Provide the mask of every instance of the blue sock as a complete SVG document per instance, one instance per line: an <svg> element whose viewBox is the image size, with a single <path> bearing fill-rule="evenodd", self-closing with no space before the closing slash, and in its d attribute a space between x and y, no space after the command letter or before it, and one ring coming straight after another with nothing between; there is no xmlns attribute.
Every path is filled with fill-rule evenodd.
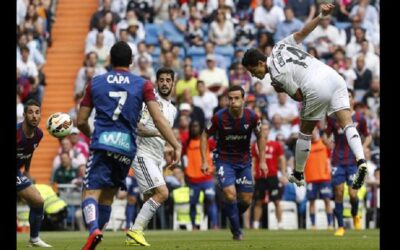
<svg viewBox="0 0 400 250"><path fill-rule="evenodd" d="M109 205L105 205L99 204L98 206L99 214L98 221L98 225L101 230L103 230L103 228L108 221L109 221L111 213L111 206Z"/></svg>
<svg viewBox="0 0 400 250"><path fill-rule="evenodd" d="M331 226L332 224L332 220L333 214L331 213L327 213L327 218L328 226Z"/></svg>
<svg viewBox="0 0 400 250"><path fill-rule="evenodd" d="M190 204L190 217L192 225L192 226L196 225L196 215L197 213L196 208L197 204Z"/></svg>
<svg viewBox="0 0 400 250"><path fill-rule="evenodd" d="M211 225L213 227L218 225L217 218L217 207L215 201L213 201L210 205L209 203L208 210L208 215L210 219Z"/></svg>
<svg viewBox="0 0 400 250"><path fill-rule="evenodd" d="M30 207L29 217L30 229L30 236L31 238L35 238L39 236L39 232L40 230L41 224L43 217L44 211L43 207L38 207L40 208L34 207Z"/></svg>
<svg viewBox="0 0 400 250"><path fill-rule="evenodd" d="M334 213L336 217L338 222L338 226L341 227L343 227L343 204L342 202L338 203L340 202L335 202L335 204Z"/></svg>
<svg viewBox="0 0 400 250"><path fill-rule="evenodd" d="M313 227L314 225L315 227L315 213L310 213L310 219Z"/></svg>
<svg viewBox="0 0 400 250"><path fill-rule="evenodd" d="M98 222L99 214L99 210L97 201L94 199L89 197L82 201L82 209L83 215L85 222L89 229L90 234L91 234L97 229L99 229Z"/></svg>
<svg viewBox="0 0 400 250"><path fill-rule="evenodd" d="M242 215L247 210L249 206L248 204L241 201L239 201L238 204L238 210L240 215Z"/></svg>
<svg viewBox="0 0 400 250"><path fill-rule="evenodd" d="M351 214L353 217L357 215L358 214L358 210L359 202L358 198L354 200L352 200L354 201L350 200L351 208Z"/></svg>
<svg viewBox="0 0 400 250"><path fill-rule="evenodd" d="M237 201L233 202L234 203L229 203L225 201L224 203L225 205L225 210L230 222L230 227L232 234L237 235L241 234L242 232L240 228L239 212L238 209Z"/></svg>
<svg viewBox="0 0 400 250"><path fill-rule="evenodd" d="M128 229L130 228L130 224L133 223L134 219L135 216L136 218L136 204L130 204L128 203L126 207L125 213L126 217L126 228Z"/></svg>

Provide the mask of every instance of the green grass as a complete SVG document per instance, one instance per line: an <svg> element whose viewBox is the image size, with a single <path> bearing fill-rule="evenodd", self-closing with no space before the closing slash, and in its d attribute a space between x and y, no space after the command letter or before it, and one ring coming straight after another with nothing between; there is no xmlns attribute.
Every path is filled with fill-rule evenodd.
<svg viewBox="0 0 400 250"><path fill-rule="evenodd" d="M375 250L379 249L379 230L370 230L358 231L348 230L344 237L334 237L333 232L324 230L316 231L305 230L287 231L245 230L243 241L239 242L231 240L231 233L227 230L219 230L217 231L198 231L194 232L180 231L146 231L146 239L152 246L145 249L172 249L176 250L197 249L205 249L209 250L214 249L223 250L246 249L287 250L359 250ZM85 242L88 232L42 232L40 237L48 243L54 246L54 249L71 250L81 249ZM125 236L124 232L105 232L103 240L98 246L96 250L126 250L132 248L143 248L141 247L128 247L124 246L124 242ZM29 234L17 234L17 249L26 249Z"/></svg>

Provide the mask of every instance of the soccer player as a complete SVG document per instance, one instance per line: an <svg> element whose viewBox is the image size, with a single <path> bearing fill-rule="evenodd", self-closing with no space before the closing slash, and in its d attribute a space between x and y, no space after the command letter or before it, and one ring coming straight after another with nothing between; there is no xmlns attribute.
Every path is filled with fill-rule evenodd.
<svg viewBox="0 0 400 250"><path fill-rule="evenodd" d="M282 220L282 212L280 202L282 195L282 191L279 185L278 172L278 165L280 168L281 174L286 175L286 160L283 147L279 142L272 140L268 140L269 130L269 124L265 122L262 126L266 140L266 146L262 152L266 159L266 163L268 167L268 171L263 173L260 169L260 151L255 143L251 146L251 151L253 159L253 171L255 182L255 190L254 197L255 195L254 215L253 228L258 229L260 226L260 222L262 215L262 205L265 198L266 192L268 192L269 198L275 204L275 213L278 224L278 229L283 229Z"/></svg>
<svg viewBox="0 0 400 250"><path fill-rule="evenodd" d="M338 228L334 235L337 236L343 236L345 232L343 225L343 205L344 183L345 181L349 187L354 183L355 174L357 173L356 157L351 151L343 130L336 119L329 117L328 118L324 136L326 141L333 133L334 139L334 146L332 158L332 183L334 187L335 204L334 213L338 223ZM366 119L361 113L355 112L353 108L355 103L353 90L348 89L348 97L350 101L351 107L350 111L352 120L356 126L357 130L364 136L363 148L367 148L373 139L368 130ZM349 188L349 192L351 208L351 212L353 219L354 228L357 230L361 230L361 219L358 215L358 206L359 202L357 194L357 190Z"/></svg>
<svg viewBox="0 0 400 250"><path fill-rule="evenodd" d="M265 138L260 118L251 110L244 107L244 91L242 87L234 85L228 89L228 98L229 102L228 107L218 111L212 118L210 123L206 129L202 133L200 146L201 148L202 170L205 174L209 174L209 166L207 160L207 152L208 136L214 136L217 142L217 146L214 152L214 159L219 185L223 192L224 200L224 208L229 219L230 223L230 227L234 240L243 240L243 234L240 227L239 216L245 212L252 202L254 188L251 165L252 161L250 153L250 141L253 130L257 138L257 144L259 148L265 148ZM265 159L265 154L260 154L260 168L265 174L267 170Z"/></svg>
<svg viewBox="0 0 400 250"><path fill-rule="evenodd" d="M169 196L168 190L163 175L163 164L165 140L155 125L154 120L150 116L148 107L144 106L141 114L141 118L138 124L138 136L136 141L137 145L137 154L134 160L133 167L140 191L143 196L144 203L133 224L126 234L127 237L125 243L127 245L134 245L151 246L144 237L143 231L156 212L156 211ZM168 122L171 128L178 112L175 107L171 102L170 97L174 83L174 70L167 68L160 68L156 74L156 81L157 89L156 98L159 105L159 109Z"/></svg>
<svg viewBox="0 0 400 250"><path fill-rule="evenodd" d="M173 166L180 157L181 151L181 146L175 138L169 123L164 117L160 111L159 105L154 95L154 90L151 83L143 78L129 73L129 66L132 62L132 52L128 44L121 41L114 44L109 52L113 68L110 72L94 77L87 87L79 110L77 119L78 127L86 136L91 137L90 154L83 183L82 208L85 221L89 229L90 234L82 250L95 249L96 245L101 241L103 236L101 230L109 220L113 198L119 188L126 189L125 180L136 153L136 129L142 106L145 102L156 127L159 129L160 133L174 149L174 157L169 166ZM96 112L93 134L91 131L88 119L94 107ZM150 206L149 201L143 206Z"/></svg>
<svg viewBox="0 0 400 250"><path fill-rule="evenodd" d="M313 19L304 26L302 30L291 35L276 44L271 52L271 56L267 58L263 53L256 49L248 49L242 59L242 63L251 74L259 79L263 79L268 72L272 81L272 85L277 92L285 92L295 100L303 102L299 137L296 143L295 156L295 170L289 178L289 181L299 186L301 186L305 184L303 175L305 164L309 155L311 144L311 134L317 122L325 117L326 112L329 115L335 114L339 123L345 134L351 149L355 155L357 162L358 170L353 182L353 188L358 189L361 187L367 174L367 167L360 138L355 126L351 118L346 82L335 70L302 50L301 43L309 33L313 31L322 19L326 18L334 9L334 4L321 4L321 12L319 16Z"/></svg>
<svg viewBox="0 0 400 250"><path fill-rule="evenodd" d="M29 216L30 230L30 235L29 246L34 247L53 247L39 238L39 232L44 213L44 201L39 192L31 182L29 173L30 165L34 150L38 147L39 143L43 137L43 131L38 127L41 117L41 109L40 104L36 101L31 99L26 102L23 115L24 119L22 122L17 124L17 172L16 181L17 195L26 200L30 208ZM22 167L24 167L24 173L20 172Z"/></svg>
<svg viewBox="0 0 400 250"><path fill-rule="evenodd" d="M306 194L309 201L310 207L310 218L312 226L311 229L316 229L315 225L316 221L315 212L315 200L319 198L324 200L327 217L328 229L333 229L332 224L332 208L330 202L331 202L332 194L331 171L329 161L329 152L327 147L321 138L318 127L315 127L312 136L312 142L310 155L306 165L305 171L305 175L307 186L307 190Z"/></svg>

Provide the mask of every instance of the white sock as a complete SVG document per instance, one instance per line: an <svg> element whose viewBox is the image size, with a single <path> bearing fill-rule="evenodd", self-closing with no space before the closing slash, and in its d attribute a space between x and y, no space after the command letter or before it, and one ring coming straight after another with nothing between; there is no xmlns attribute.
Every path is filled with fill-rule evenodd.
<svg viewBox="0 0 400 250"><path fill-rule="evenodd" d="M348 124L344 129L345 134L347 139L347 141L351 149L355 156L357 161L361 159L365 159L363 148L362 144L361 139L357 130L354 124Z"/></svg>
<svg viewBox="0 0 400 250"><path fill-rule="evenodd" d="M131 226L130 230L139 230L143 231L147 226L150 220L151 220L154 215L156 211L161 205L155 201L151 198L150 197L143 205L139 213L136 218L133 226Z"/></svg>
<svg viewBox="0 0 400 250"><path fill-rule="evenodd" d="M307 135L300 132L299 133L299 138L297 139L295 151L295 170L298 172L304 172L305 165L309 155L311 147L311 139L312 135Z"/></svg>
<svg viewBox="0 0 400 250"><path fill-rule="evenodd" d="M32 242L36 242L39 241L40 238L38 237L32 237L34 238L30 238L31 243Z"/></svg>
<svg viewBox="0 0 400 250"><path fill-rule="evenodd" d="M253 228L255 229L259 229L260 223L259 221L253 221Z"/></svg>

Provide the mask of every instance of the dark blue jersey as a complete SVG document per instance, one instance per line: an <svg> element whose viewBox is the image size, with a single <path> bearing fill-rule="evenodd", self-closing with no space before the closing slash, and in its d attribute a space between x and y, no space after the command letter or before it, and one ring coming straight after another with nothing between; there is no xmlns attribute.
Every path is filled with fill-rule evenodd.
<svg viewBox="0 0 400 250"><path fill-rule="evenodd" d="M251 134L254 129L258 134L261 130L261 120L252 110L245 108L243 112L243 116L240 118L233 118L228 109L226 108L218 111L211 119L211 123L206 132L209 136L214 135L217 142L217 146L214 152L219 160L236 164L242 164L244 165L251 161L250 148L250 144Z"/></svg>
<svg viewBox="0 0 400 250"><path fill-rule="evenodd" d="M32 157L34 150L38 147L39 143L43 137L43 133L41 129L37 127L34 130L34 134L32 138L26 138L26 136L23 131L22 126L23 122L17 124L17 169L19 169L23 166L28 162L29 162Z"/></svg>
<svg viewBox="0 0 400 250"><path fill-rule="evenodd" d="M99 149L119 153L130 157L134 157L136 153L136 128L143 102L148 101L155 100L154 91L151 83L143 78L132 74L127 71L113 71L94 77L91 83L87 86L84 98L81 105L85 106L94 107L96 111L94 129L91 139L90 149Z"/></svg>

